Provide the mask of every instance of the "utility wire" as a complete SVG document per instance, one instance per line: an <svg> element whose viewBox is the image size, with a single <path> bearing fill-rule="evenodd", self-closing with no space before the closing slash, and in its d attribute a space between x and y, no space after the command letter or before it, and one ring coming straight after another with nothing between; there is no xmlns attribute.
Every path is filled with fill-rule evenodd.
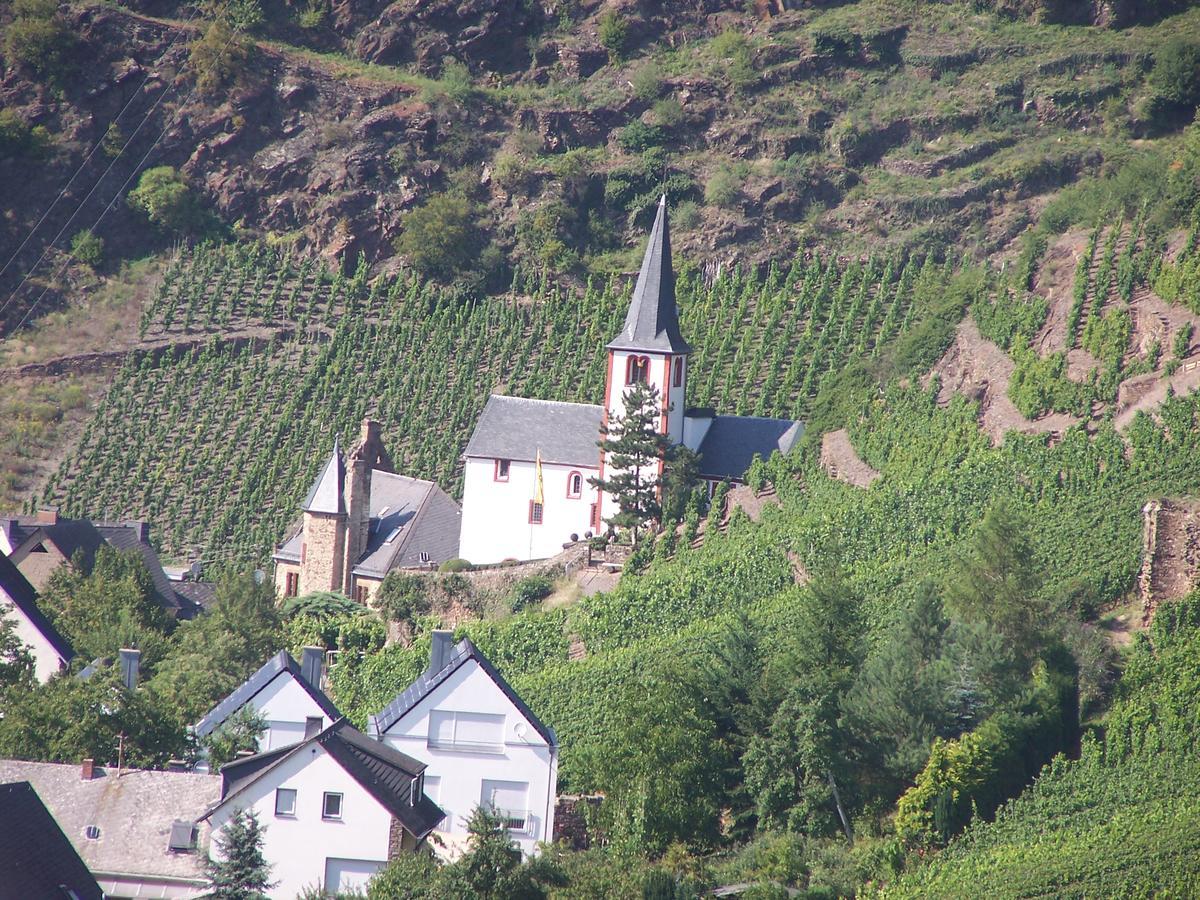
<svg viewBox="0 0 1200 900"><path fill-rule="evenodd" d="M135 166L133 170L114 196L101 212L92 226L92 230L96 229L105 217L114 207L116 202L122 195L137 175L142 166L154 151L163 138L174 125L178 119L181 111L186 107L198 89L198 84L193 86L191 90L176 110L169 121L156 138L142 158ZM55 275L15 328L12 333L20 330L51 289L55 281L57 281L75 259L75 252L72 250ZM236 39L240 30L240 26L233 30L229 38L221 48L222 52ZM100 180L84 200L85 204L103 180L103 175ZM170 86L170 84L155 103L155 107L161 103ZM59 236L67 230L75 216L60 230ZM126 148L133 141L133 135L126 144ZM143 126L139 125L139 130ZM79 208L82 210L83 204ZM1 313L4 308L0 308ZM104 174L107 175L108 169ZM78 209L75 215L78 215Z"/></svg>
<svg viewBox="0 0 1200 900"><path fill-rule="evenodd" d="M38 230L44 223L54 208L63 198L74 182L89 164L104 142L104 138L108 133L106 128L105 136L101 137L55 198L42 214L36 223L6 263L0 269L0 278L18 258ZM113 119L108 128L116 125L137 99L154 73L154 68L158 67L184 36L186 28L199 13L198 9L182 24L180 33L161 55L152 68L147 68L146 75L138 89L132 93L129 99ZM8 305L8 301L0 308L0 314Z"/></svg>

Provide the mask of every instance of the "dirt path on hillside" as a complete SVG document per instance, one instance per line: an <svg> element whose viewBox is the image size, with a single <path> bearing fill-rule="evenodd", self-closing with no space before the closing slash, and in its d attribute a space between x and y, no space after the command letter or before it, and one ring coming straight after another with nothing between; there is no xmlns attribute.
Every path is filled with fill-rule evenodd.
<svg viewBox="0 0 1200 900"><path fill-rule="evenodd" d="M857 453L850 440L846 429L840 429L823 435L820 459L822 466L831 477L861 488L867 488L882 475L866 463Z"/></svg>
<svg viewBox="0 0 1200 900"><path fill-rule="evenodd" d="M945 405L955 393L981 401L980 425L990 436L994 445L999 445L1007 431L1017 431L1030 434L1047 433L1057 437L1081 420L1076 417L1059 413L1053 413L1031 420L1024 417L1008 397L1007 390L1015 365L1011 358L998 346L981 335L973 319L969 315L958 326L954 343L926 378L925 383L935 374L942 380L938 400Z"/></svg>

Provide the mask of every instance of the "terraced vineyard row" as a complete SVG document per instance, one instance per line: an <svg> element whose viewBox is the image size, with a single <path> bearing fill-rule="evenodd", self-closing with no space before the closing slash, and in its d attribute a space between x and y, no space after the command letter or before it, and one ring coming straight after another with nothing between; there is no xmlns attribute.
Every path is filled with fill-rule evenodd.
<svg viewBox="0 0 1200 900"><path fill-rule="evenodd" d="M208 563L242 568L263 562L283 532L336 434L349 442L366 414L382 420L386 439L401 472L436 480L453 493L461 490L461 451L490 392L596 403L603 391L605 342L618 329L628 301L628 286L617 280L573 294L535 279L518 278L510 295L469 303L432 287L401 280L367 285L364 278L331 275L265 246L202 247L179 255L142 321L143 334L184 338L212 335L203 349L129 356L78 445L48 482L40 500L59 504L70 514L148 519L169 554L197 548ZM683 328L696 349L688 402L740 413L803 416L824 375L902 332L909 322L916 286L943 273L934 264L857 262L840 269L834 262L811 261L758 276L733 271L706 286L694 272L678 279ZM252 332L238 341L219 338L218 331Z"/></svg>

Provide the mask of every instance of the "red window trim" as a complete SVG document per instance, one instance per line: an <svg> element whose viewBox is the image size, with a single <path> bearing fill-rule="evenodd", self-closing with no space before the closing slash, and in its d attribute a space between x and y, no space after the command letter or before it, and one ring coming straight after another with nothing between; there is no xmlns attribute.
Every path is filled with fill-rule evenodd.
<svg viewBox="0 0 1200 900"><path fill-rule="evenodd" d="M679 356L674 359L673 387L680 387L682 383L683 369L683 357Z"/></svg>
<svg viewBox="0 0 1200 900"><path fill-rule="evenodd" d="M508 482L511 464L510 460L498 458L494 460L494 481L499 482ZM505 473L501 476L501 463L507 464Z"/></svg>
<svg viewBox="0 0 1200 900"><path fill-rule="evenodd" d="M642 369L644 375L643 382L648 382L650 373L649 369L650 365L650 361L648 356L638 356L632 355L627 358L626 377L626 385L636 383L633 378L635 366Z"/></svg>
<svg viewBox="0 0 1200 900"><path fill-rule="evenodd" d="M538 525L543 524L544 516L544 504L539 504L532 500L529 500L529 524L534 525ZM535 521L535 508L536 506L537 517Z"/></svg>
<svg viewBox="0 0 1200 900"><path fill-rule="evenodd" d="M290 597L296 596L298 592L299 582L299 573L295 572L285 572L285 596Z"/></svg>
<svg viewBox="0 0 1200 900"><path fill-rule="evenodd" d="M568 499L580 499L582 495L583 481L582 475L578 470L573 470L568 473L567 482L567 491L566 495ZM572 482L577 477L579 478L580 488L578 492L572 492Z"/></svg>

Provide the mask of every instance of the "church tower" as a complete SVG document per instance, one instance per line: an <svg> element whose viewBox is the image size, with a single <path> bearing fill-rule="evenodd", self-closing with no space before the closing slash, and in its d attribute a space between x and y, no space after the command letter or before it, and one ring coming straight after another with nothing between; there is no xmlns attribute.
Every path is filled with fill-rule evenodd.
<svg viewBox="0 0 1200 900"><path fill-rule="evenodd" d="M629 385L644 381L657 389L661 404L660 431L677 444L683 441L685 401L689 346L683 338L679 327L666 200L665 193L660 200L642 264L622 330L607 346L609 360L602 422L606 423L624 415L624 397ZM592 526L603 530L603 521L616 512L612 498L601 494ZM600 477L605 478L606 460L601 452ZM661 460L658 475L662 472Z"/></svg>
<svg viewBox="0 0 1200 900"><path fill-rule="evenodd" d="M345 465L336 437L333 451L313 485L303 506L303 527L298 594L302 595L317 591L342 591L344 583L348 516L345 500Z"/></svg>
<svg viewBox="0 0 1200 900"><path fill-rule="evenodd" d="M662 404L661 431L677 443L682 442L689 346L683 338L679 327L666 200L665 194L660 201L630 305L622 330L607 346L609 357L604 409L604 421L623 415L625 388L638 381L649 383L657 389Z"/></svg>

